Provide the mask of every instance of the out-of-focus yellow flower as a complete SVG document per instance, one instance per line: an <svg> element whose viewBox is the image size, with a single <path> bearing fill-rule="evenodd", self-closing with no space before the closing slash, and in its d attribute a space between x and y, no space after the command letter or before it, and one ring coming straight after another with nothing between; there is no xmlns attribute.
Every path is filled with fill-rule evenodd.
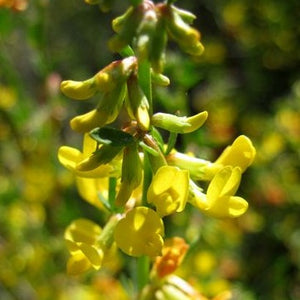
<svg viewBox="0 0 300 300"><path fill-rule="evenodd" d="M215 267L217 263L217 260L215 255L211 252L203 250L197 253L194 259L194 265L198 273L202 275L207 275L211 273Z"/></svg>
<svg viewBox="0 0 300 300"><path fill-rule="evenodd" d="M94 178L90 178L78 177L77 175L76 180L77 189L81 197L90 204L95 206L102 210L103 209L103 205L99 198L101 196L103 196L106 200L108 196L108 177Z"/></svg>
<svg viewBox="0 0 300 300"><path fill-rule="evenodd" d="M124 218L119 221L115 229L114 236L117 245L122 251L131 256L140 257L138 256L146 255L152 257L160 255L163 247L163 240L164 228L162 220L158 214L153 210L149 208L140 206L129 211Z"/></svg>
<svg viewBox="0 0 300 300"><path fill-rule="evenodd" d="M88 171L80 171L76 168L80 163L91 155L95 151L97 146L97 142L91 138L87 133L84 136L83 148L82 152L76 149L71 147L65 146L60 147L58 153L58 158L61 164L65 167L71 171L76 175L80 177L93 178L101 177L116 176L120 168L120 161L116 158L113 163L100 165L100 166L92 170Z"/></svg>
<svg viewBox="0 0 300 300"><path fill-rule="evenodd" d="M171 214L175 212L181 212L184 208L187 200L189 183L189 174L187 170L182 170L176 167L170 166L161 166L156 173L153 178L150 186L148 190L147 196L148 202L154 204L157 210L158 214L162 217Z"/></svg>
<svg viewBox="0 0 300 300"><path fill-rule="evenodd" d="M7 110L14 106L16 104L17 98L16 92L12 88L1 85L0 86L0 108ZM0 8L1 6L1 0L0 1Z"/></svg>
<svg viewBox="0 0 300 300"><path fill-rule="evenodd" d="M179 237L175 237L166 240L162 251L162 256L156 258L155 264L154 265L154 269L159 277L164 277L174 272L180 265L189 247L188 244L186 244L185 240Z"/></svg>
<svg viewBox="0 0 300 300"><path fill-rule="evenodd" d="M204 47L200 41L201 35L196 29L191 27L189 24L192 20L187 21L178 11L174 6L167 6L165 10L166 10L166 22L168 35L174 40L175 40L183 51L191 55L195 56L199 56L204 52Z"/></svg>
<svg viewBox="0 0 300 300"><path fill-rule="evenodd" d="M190 191L189 200L191 204L197 207L202 211L208 215L218 218L222 218L231 217L231 218L238 217L246 212L248 205L247 201L240 197L234 196L239 186L241 178L241 169L238 167L234 167L226 166L216 174L210 183L208 187L207 194L202 193L200 189L191 181L190 184Z"/></svg>
<svg viewBox="0 0 300 300"><path fill-rule="evenodd" d="M86 219L79 219L72 222L67 228L64 235L67 245L69 251L71 256L68 261L67 266L67 270L68 274L72 275L76 275L84 272L91 268L98 270L101 266L104 253L102 248L97 242L101 233L102 229L98 225L91 221Z"/></svg>

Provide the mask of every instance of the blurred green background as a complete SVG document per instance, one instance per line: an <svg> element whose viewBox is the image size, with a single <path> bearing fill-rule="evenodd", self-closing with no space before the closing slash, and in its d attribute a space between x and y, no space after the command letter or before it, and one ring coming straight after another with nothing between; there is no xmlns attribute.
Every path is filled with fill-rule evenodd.
<svg viewBox="0 0 300 300"><path fill-rule="evenodd" d="M177 6L190 10L198 16L193 25L202 32L202 41L206 49L205 54L196 60L181 53L175 44L169 44L165 72L172 80L169 88L156 88L154 92L155 109L172 113L191 114L204 110L209 112L208 121L198 132L179 137L177 147L180 151L192 151L199 157L214 160L222 150L241 133L251 138L258 152L256 162L244 175L238 194L248 200L251 209L238 220L223 221L210 219L191 209L167 219L167 234L186 236L193 246L179 274L191 282L204 294L210 297L225 289L233 290L234 299L250 300L255 299L293 300L300 299L300 150L300 50L299 1L259 0L201 0L177 1ZM130 2L117 0L111 12L104 14L96 7L89 6L80 0L61 1L57 0L18 0L14 9L6 7L3 0L0 3L0 299L128 299L120 291L122 259L105 270L76 278L66 277L65 266L68 255L63 240L64 229L73 219L86 216L101 224L103 217L99 211L82 200L76 190L73 176L59 165L56 155L58 147L66 144L80 148L81 137L70 130L68 123L71 117L88 109L88 104L83 105L66 98L59 91L60 81L67 79L82 80L90 77L117 57L108 51L107 41L112 34L111 20L127 8Z"/></svg>

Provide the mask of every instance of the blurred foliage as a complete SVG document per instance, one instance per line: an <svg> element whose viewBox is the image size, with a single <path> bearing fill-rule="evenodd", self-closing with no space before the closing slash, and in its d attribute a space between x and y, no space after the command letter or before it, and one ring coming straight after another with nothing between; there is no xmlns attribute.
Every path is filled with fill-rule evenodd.
<svg viewBox="0 0 300 300"><path fill-rule="evenodd" d="M299 2L295 0L285 1L191 0L178 1L177 5L190 10L198 16L194 24L203 34L202 41L206 48L205 54L198 61L185 57L172 43L169 48L165 73L172 79L169 90L156 88L157 110L190 114L206 109L210 113L206 125L199 131L179 138L176 147L181 150L191 150L212 160L242 132L253 140L258 153L255 165L246 172L240 191L250 203L250 209L246 215L235 221L221 221L209 219L194 211L169 217L166 231L171 235L187 236L192 246L180 273L209 297L229 288L234 292L234 299L300 299L300 163L299 159L300 139L300 51ZM107 41L112 34L110 21L127 7L128 1L116 1L113 11L104 14L80 0L72 1L45 0L23 1L0 2L0 239L0 299L128 299L120 283L129 288L126 277L119 278L120 261L108 266L99 272L78 278L67 277L65 270L66 250L63 241L63 231L70 222L79 216L101 221L101 214L81 199L76 190L72 175L58 164L56 154L58 146L64 144L82 144L70 130L68 120L79 108L76 103L71 106L58 89L62 79L71 78L79 80L89 77L111 61L113 56L108 50Z"/></svg>

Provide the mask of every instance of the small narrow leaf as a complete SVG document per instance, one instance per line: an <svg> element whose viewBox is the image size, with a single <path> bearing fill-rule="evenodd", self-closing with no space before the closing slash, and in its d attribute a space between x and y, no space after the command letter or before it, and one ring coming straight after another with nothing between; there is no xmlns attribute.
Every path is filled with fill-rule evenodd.
<svg viewBox="0 0 300 300"><path fill-rule="evenodd" d="M159 156L159 154L156 150L151 147L147 145L143 142L141 141L139 144L139 146L141 146L143 150L154 156Z"/></svg>
<svg viewBox="0 0 300 300"><path fill-rule="evenodd" d="M116 147L120 147L129 145L135 142L135 140L133 136L123 131L110 127L103 127L101 128L97 128L93 129L90 133L90 136L100 144L113 146Z"/></svg>

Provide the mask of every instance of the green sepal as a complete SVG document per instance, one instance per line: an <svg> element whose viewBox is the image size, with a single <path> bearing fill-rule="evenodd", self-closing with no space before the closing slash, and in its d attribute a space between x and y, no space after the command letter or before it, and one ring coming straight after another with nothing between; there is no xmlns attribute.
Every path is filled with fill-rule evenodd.
<svg viewBox="0 0 300 300"><path fill-rule="evenodd" d="M122 168L122 172L121 183L119 191L117 195L115 203L118 208L124 206L129 199L134 189L140 184L142 177L142 166L141 161L139 155L137 144L135 143L124 148L123 155Z"/></svg>
<svg viewBox="0 0 300 300"><path fill-rule="evenodd" d="M94 129L90 132L90 136L100 144L113 146L114 147L121 147L129 145L135 142L135 140L133 136L128 133L125 132L111 127L104 127L100 128L96 128Z"/></svg>
<svg viewBox="0 0 300 300"><path fill-rule="evenodd" d="M152 67L155 72L160 73L164 70L163 69L165 61L165 50L167 42L167 34L165 20L164 18L160 17L156 23L155 29L151 37L151 50L149 54L149 58Z"/></svg>

